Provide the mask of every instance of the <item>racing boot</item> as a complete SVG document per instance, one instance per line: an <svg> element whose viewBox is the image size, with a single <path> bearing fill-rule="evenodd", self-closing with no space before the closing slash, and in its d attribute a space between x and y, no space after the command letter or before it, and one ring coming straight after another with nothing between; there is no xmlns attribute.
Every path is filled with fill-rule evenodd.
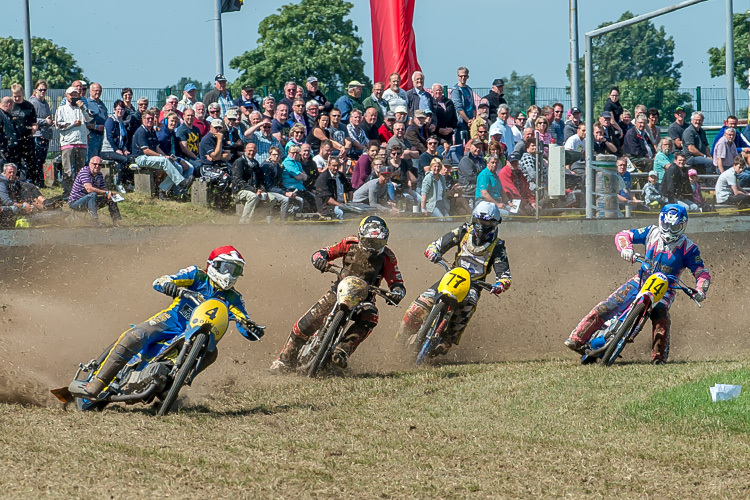
<svg viewBox="0 0 750 500"><path fill-rule="evenodd" d="M341 369L347 369L348 363L349 353L345 349L345 348L340 345L335 348L335 349L331 359L332 363Z"/></svg>
<svg viewBox="0 0 750 500"><path fill-rule="evenodd" d="M582 347L587 343L594 333L602 327L605 322L599 315L597 308L594 308L584 317L570 335L564 342L565 346L574 351L582 355Z"/></svg>
<svg viewBox="0 0 750 500"><path fill-rule="evenodd" d="M139 333L131 329L123 334L114 345L92 377L84 388L85 396L91 399L96 399L105 388L110 384L117 374L126 364L131 358L137 354L140 349L140 344ZM75 394L71 388L71 393Z"/></svg>
<svg viewBox="0 0 750 500"><path fill-rule="evenodd" d="M670 330L671 322L668 311L663 307L656 306L652 312L652 344L651 359L653 364L664 364L668 359L670 343Z"/></svg>
<svg viewBox="0 0 750 500"><path fill-rule="evenodd" d="M575 331L573 331L568 338L564 341L564 345L573 351L577 353L582 355L584 354L583 349L584 343L583 343L575 337Z"/></svg>
<svg viewBox="0 0 750 500"><path fill-rule="evenodd" d="M397 338L406 345L410 345L414 342L416 335L434 304L434 299L431 297L427 297L423 294L414 301L412 303L406 311L397 334Z"/></svg>
<svg viewBox="0 0 750 500"><path fill-rule="evenodd" d="M278 359L273 362L269 369L270 372L277 374L290 372L295 370L297 365L297 357L300 349L305 343L307 339L297 335L293 330L279 355Z"/></svg>

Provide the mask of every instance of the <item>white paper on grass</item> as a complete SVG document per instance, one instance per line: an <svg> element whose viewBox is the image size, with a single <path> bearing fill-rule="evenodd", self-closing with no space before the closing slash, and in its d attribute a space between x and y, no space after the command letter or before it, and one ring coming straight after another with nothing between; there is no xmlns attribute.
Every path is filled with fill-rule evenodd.
<svg viewBox="0 0 750 500"><path fill-rule="evenodd" d="M709 388L713 402L729 400L739 398L741 391L741 385L721 384L715 384L714 386Z"/></svg>

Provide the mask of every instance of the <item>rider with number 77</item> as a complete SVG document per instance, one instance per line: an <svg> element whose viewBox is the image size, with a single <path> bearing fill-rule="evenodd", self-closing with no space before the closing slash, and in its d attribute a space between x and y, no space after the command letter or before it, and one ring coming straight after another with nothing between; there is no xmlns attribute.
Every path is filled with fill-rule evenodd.
<svg viewBox="0 0 750 500"><path fill-rule="evenodd" d="M699 302L705 300L710 283L710 275L703 262L698 246L683 234L688 221L688 215L685 208L676 204L668 204L663 207L659 215L659 223L642 228L622 231L615 236L615 243L623 259L631 263L635 261L634 244L645 244L645 259L651 262L654 270L678 277L685 268L689 269L696 280L698 293L692 297ZM581 321L565 341L566 346L579 353L595 332L601 328L605 322L624 311L635 298L641 287L641 273L647 271L645 263L640 271L607 298L592 309ZM675 298L675 290L670 288L663 297L653 308L651 315L653 333L651 358L653 364L663 364L668 360L670 333L670 320L669 309Z"/></svg>

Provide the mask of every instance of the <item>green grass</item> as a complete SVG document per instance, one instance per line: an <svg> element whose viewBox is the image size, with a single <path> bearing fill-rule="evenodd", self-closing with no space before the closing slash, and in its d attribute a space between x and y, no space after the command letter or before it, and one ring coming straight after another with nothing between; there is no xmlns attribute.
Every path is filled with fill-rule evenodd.
<svg viewBox="0 0 750 500"><path fill-rule="evenodd" d="M748 377L743 362L695 362L656 367L645 364L620 364L609 369L555 360L540 362L452 365L314 380L295 377L272 378L261 371L231 373L232 384L209 382L210 374L184 391L188 398L179 413L159 419L143 406L113 405L102 413L83 414L52 408L29 408L0 404L0 481L4 486L0 496L34 499L49 493L61 497L131 497L302 498L747 498L750 491L746 475L750 462L744 395L735 403L710 406L707 387L715 381L743 383ZM75 475L74 481L60 481L63 469ZM671 408L692 408L681 413ZM668 412L669 418L652 417Z"/></svg>

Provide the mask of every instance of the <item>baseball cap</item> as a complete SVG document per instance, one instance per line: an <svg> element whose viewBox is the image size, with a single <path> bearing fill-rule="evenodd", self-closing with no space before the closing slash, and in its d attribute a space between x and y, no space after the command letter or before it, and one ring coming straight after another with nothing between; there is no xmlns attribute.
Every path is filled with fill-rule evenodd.
<svg viewBox="0 0 750 500"><path fill-rule="evenodd" d="M212 119L211 122L211 127L223 127L223 123L221 119Z"/></svg>
<svg viewBox="0 0 750 500"><path fill-rule="evenodd" d="M483 99L484 100L481 100L478 106L479 107L489 107L489 105L488 101Z"/></svg>
<svg viewBox="0 0 750 500"><path fill-rule="evenodd" d="M470 145L475 146L484 146L485 144L483 141L477 138L471 141Z"/></svg>
<svg viewBox="0 0 750 500"><path fill-rule="evenodd" d="M494 86L504 86L504 80L499 78L497 79L495 79L492 84Z"/></svg>
<svg viewBox="0 0 750 500"><path fill-rule="evenodd" d="M393 174L394 172L394 170L392 166L388 165L382 165L379 170L379 174Z"/></svg>
<svg viewBox="0 0 750 500"><path fill-rule="evenodd" d="M349 82L348 87L363 87L363 84L360 82L356 80L354 80Z"/></svg>
<svg viewBox="0 0 750 500"><path fill-rule="evenodd" d="M183 90L186 92L192 91L193 90L197 90L197 89L196 85L192 83L189 83L185 85Z"/></svg>
<svg viewBox="0 0 750 500"><path fill-rule="evenodd" d="M657 177L658 179L658 175L656 171L655 170L651 170L648 174L648 177Z"/></svg>
<svg viewBox="0 0 750 500"><path fill-rule="evenodd" d="M679 106L675 108L674 113L682 112L685 113L685 111L683 107L681 106Z"/></svg>
<svg viewBox="0 0 750 500"><path fill-rule="evenodd" d="M317 77L313 76L311 76L307 78L307 83L311 83L318 82L318 81ZM351 82L350 85L351 87Z"/></svg>
<svg viewBox="0 0 750 500"><path fill-rule="evenodd" d="M241 106L245 108L250 108L255 107L256 103L252 100L241 100Z"/></svg>
<svg viewBox="0 0 750 500"><path fill-rule="evenodd" d="M407 114L407 108L404 106L397 106L394 110L395 113L402 113Z"/></svg>
<svg viewBox="0 0 750 500"><path fill-rule="evenodd" d="M515 151L508 156L508 161L511 162L516 161L520 161L520 157Z"/></svg>
<svg viewBox="0 0 750 500"><path fill-rule="evenodd" d="M697 176L698 174L696 170L694 169L689 169L688 172L688 176Z"/></svg>
<svg viewBox="0 0 750 500"><path fill-rule="evenodd" d="M414 117L417 118L425 118L426 116L426 114L424 110L416 110L414 113Z"/></svg>
<svg viewBox="0 0 750 500"><path fill-rule="evenodd" d="M251 85L249 84L241 86L243 87L240 89L243 90L247 92L254 91L254 87Z"/></svg>
<svg viewBox="0 0 750 500"><path fill-rule="evenodd" d="M390 110L385 113L385 120L392 119L394 119L395 121L396 117L394 111L390 111Z"/></svg>
<svg viewBox="0 0 750 500"><path fill-rule="evenodd" d="M226 118L231 119L236 119L238 118L238 114L236 109L230 109L225 113Z"/></svg>
<svg viewBox="0 0 750 500"><path fill-rule="evenodd" d="M612 116L610 112L608 111L603 111L600 115L600 117L605 118L612 118Z"/></svg>
<svg viewBox="0 0 750 500"><path fill-rule="evenodd" d="M214 80L215 82L222 81L226 82L227 80L224 76L223 74L217 74Z"/></svg>
<svg viewBox="0 0 750 500"><path fill-rule="evenodd" d="M67 88L65 93L67 94L78 93L78 89L75 87L72 86Z"/></svg>
<svg viewBox="0 0 750 500"><path fill-rule="evenodd" d="M570 111L571 114L581 113L580 109L577 107L572 107Z"/></svg>

